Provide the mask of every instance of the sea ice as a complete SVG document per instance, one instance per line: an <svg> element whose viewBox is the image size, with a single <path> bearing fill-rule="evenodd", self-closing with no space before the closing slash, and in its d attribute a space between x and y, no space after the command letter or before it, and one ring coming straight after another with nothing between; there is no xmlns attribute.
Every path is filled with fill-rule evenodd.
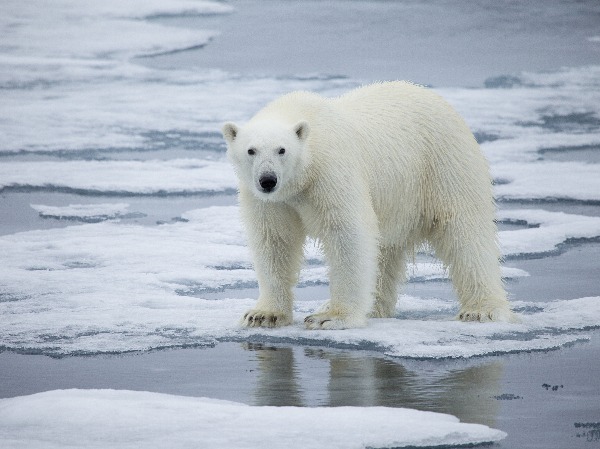
<svg viewBox="0 0 600 449"><path fill-rule="evenodd" d="M0 87L3 93L0 115L3 125L0 134L0 152L38 151L59 153L72 150L135 148L148 148L157 133L215 131L224 119L240 119L274 95L296 89L324 90L333 93L340 84L352 84L346 80L315 77L304 79L244 78L214 70L157 70L140 65L153 55L185 50L206 45L218 32L197 27L189 28L167 25L153 19L172 16L198 16L230 13L234 8L222 2L176 0L168 2L135 0L130 2L106 1L102 2L58 0L50 5L43 1L21 2L11 0L0 4L0 33L3 37L0 53Z"/></svg>
<svg viewBox="0 0 600 449"><path fill-rule="evenodd" d="M452 321L457 307L454 301L400 297L396 319L370 321L368 328L335 332L306 332L301 323L304 315L316 309L321 301L300 299L295 305L295 325L277 330L244 330L237 327L239 317L254 304L254 299L210 299L210 292L222 290L234 296L237 288L257 286L237 206L201 208L182 215L189 221L151 227L111 222L40 231L24 232L0 237L0 263L4 270L0 284L0 337L6 349L59 355L83 353L116 352L211 344L226 340L264 339L377 348L390 355L409 357L463 357L516 351L553 348L586 337L584 330L598 325L600 302L597 297L547 303L514 303L523 312L523 322L519 324L471 324ZM565 214L531 210L503 211L503 220L529 221L539 227L504 231L500 235L505 255L545 253L569 238L588 238L600 235L600 218L572 216ZM301 285L327 284L327 270L317 246L309 244L306 249L310 262L301 272ZM415 280L447 277L442 267L434 262L418 262L409 268L409 276ZM519 269L506 274L517 276L527 275ZM586 314L571 313L572 309L587 310Z"/></svg>
<svg viewBox="0 0 600 449"><path fill-rule="evenodd" d="M125 203L103 203L101 204L74 204L64 207L41 205L36 205L32 204L31 207L38 212L41 217L72 220L78 220L92 222L121 217L125 216L128 212L129 204Z"/></svg>
<svg viewBox="0 0 600 449"><path fill-rule="evenodd" d="M5 161L0 166L0 188L33 188L51 190L73 191L83 193L118 194L178 194L235 192L237 182L230 164L223 161L211 161L199 159L169 159L171 160L125 161L55 161L35 162Z"/></svg>
<svg viewBox="0 0 600 449"><path fill-rule="evenodd" d="M215 33L210 33L204 30L192 30L183 28L165 29L165 26L146 20L139 19L180 14L184 12L188 14L216 14L232 12L233 8L220 2L180 0L167 2L153 1L104 2L84 1L75 3L68 0L57 0L50 8L42 1L30 1L25 5L18 1L8 0L3 2L0 17L0 27L3 31L3 48L15 48L24 54L41 57L55 57L89 59L125 59L132 56L157 53L206 44Z"/></svg>
<svg viewBox="0 0 600 449"><path fill-rule="evenodd" d="M495 186L495 194L498 199L505 200L552 200L600 201L600 164L591 164L579 162L560 162L542 161L530 164L500 163L492 166L492 173L495 178L504 181Z"/></svg>
<svg viewBox="0 0 600 449"><path fill-rule="evenodd" d="M134 161L53 161L35 162L5 161L0 167L0 190L8 188L28 188L85 192L104 194L190 194L233 193L237 187L237 180L229 163L220 157L218 160L192 159L181 159ZM496 198L503 200L551 200L600 201L600 165L577 162L562 162L544 161L530 164L507 162L492 165L492 173L499 182L495 187Z"/></svg>
<svg viewBox="0 0 600 449"><path fill-rule="evenodd" d="M534 209L516 209L512 210L499 210L498 215L499 220L509 222L525 222L530 228L499 232L503 256L510 257L540 254L556 251L560 245L571 240L597 239L600 235L600 217L587 216Z"/></svg>
<svg viewBox="0 0 600 449"><path fill-rule="evenodd" d="M231 448L284 447L288 449L321 448L359 449L371 447L384 448L417 447L446 447L458 445L476 445L499 441L506 437L506 433L478 424L462 423L452 415L401 408L375 407L259 407L221 400L177 396L158 393L110 390L55 390L28 396L0 400L0 438L5 448L26 447L30 449L74 446L90 448L162 448L166 447L189 448Z"/></svg>

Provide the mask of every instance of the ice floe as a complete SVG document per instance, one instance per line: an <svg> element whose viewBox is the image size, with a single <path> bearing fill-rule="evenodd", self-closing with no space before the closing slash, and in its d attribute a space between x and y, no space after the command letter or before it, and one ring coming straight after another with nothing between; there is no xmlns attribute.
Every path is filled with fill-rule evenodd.
<svg viewBox="0 0 600 449"><path fill-rule="evenodd" d="M127 161L47 161L42 163L9 161L0 165L0 188L61 190L81 193L112 194L140 194L144 195L157 194L233 193L238 185L231 165L223 161L213 161L198 159L169 159L171 160Z"/></svg>
<svg viewBox="0 0 600 449"><path fill-rule="evenodd" d="M104 203L100 204L73 204L63 207L43 205L36 205L32 204L31 207L38 212L41 217L48 218L53 218L65 220L77 220L87 222L94 222L123 217L129 215L128 209L130 204L124 203Z"/></svg>
<svg viewBox="0 0 600 449"><path fill-rule="evenodd" d="M462 423L452 415L401 408L377 407L261 407L214 399L186 397L155 393L120 390L56 390L32 395L0 400L0 438L6 448L26 447L30 449L73 446L91 448L132 448L136 447L153 448L171 447L190 448L201 446L208 449L273 447L298 448L331 448L350 449L377 448L470 446L499 441L506 437L506 433L478 424Z"/></svg>
<svg viewBox="0 0 600 449"><path fill-rule="evenodd" d="M34 162L7 161L0 165L0 189L38 189L72 191L102 194L187 194L232 193L237 189L237 179L229 163L222 157L216 160L194 159L171 159L167 160L125 161L56 161ZM500 163L492 165L492 174L496 178L495 195L499 200L564 200L596 203L600 200L600 164L573 162L540 161L532 164Z"/></svg>
<svg viewBox="0 0 600 449"><path fill-rule="evenodd" d="M253 339L372 348L400 357L459 357L553 348L587 337L580 332L599 325L600 298L592 298L544 303L513 303L523 316L520 324L471 324L453 321L458 305L451 300L400 297L396 319L370 321L368 328L335 332L309 332L303 329L302 318L320 305L323 298L298 300L295 306L295 325L279 330L244 330L237 327L238 319L256 300L236 293L239 288L257 287L236 206L199 209L183 214L184 221L154 227L108 222L41 231L24 232L0 237L0 263L4 270L0 283L0 336L3 349L59 355L86 353L120 352L172 347L212 345L220 341ZM503 211L502 220L528 222L537 227L504 231L500 234L505 256L544 253L571 238L590 238L600 235L600 219L532 210ZM301 271L300 286L327 284L327 270L317 246L309 243L306 251L309 263ZM439 263L418 261L408 269L412 282L445 278L447 274ZM508 276L526 276L521 269L505 271ZM215 299L212 293L221 291L220 299ZM573 310L587 310L584 315Z"/></svg>
<svg viewBox="0 0 600 449"><path fill-rule="evenodd" d="M24 3L12 0L1 4L0 31L3 37L0 53L0 87L3 93L0 115L3 125L0 134L0 153L25 151L50 152L97 149L147 148L160 134L172 132L218 131L219 124L226 119L241 119L274 95L297 89L320 90L335 94L336 86L353 84L346 80L324 77L276 79L270 78L246 78L208 68L201 70L157 70L141 65L152 56L197 48L207 44L219 32L199 27L168 26L156 19L181 16L201 16L230 13L234 8L223 2L177 0L170 2L151 1L105 2L59 0L50 6L42 1Z"/></svg>
<svg viewBox="0 0 600 449"><path fill-rule="evenodd" d="M184 12L190 14L215 14L232 12L233 8L220 2L179 0L168 2L153 1L103 2L58 0L49 9L43 1L32 1L24 5L17 1L10 0L3 3L0 26L3 31L3 47L8 48L17 48L24 54L46 57L62 57L86 59L96 58L101 59L125 58L142 54L151 54L206 44L209 38L215 34L202 30L193 30L178 28L165 30L166 26L143 19L158 16L178 15Z"/></svg>
<svg viewBox="0 0 600 449"><path fill-rule="evenodd" d="M600 164L590 164L578 162L556 162L544 161L533 164L517 164L511 163L497 164L492 167L492 174L503 181L495 185L495 194L498 199L505 200L567 200L600 202Z"/></svg>
<svg viewBox="0 0 600 449"><path fill-rule="evenodd" d="M517 209L513 210L499 210L499 217L500 221L526 223L530 228L499 232L503 255L507 257L511 257L547 253L556 251L562 243L575 240L598 239L600 235L600 217L586 216L533 209Z"/></svg>

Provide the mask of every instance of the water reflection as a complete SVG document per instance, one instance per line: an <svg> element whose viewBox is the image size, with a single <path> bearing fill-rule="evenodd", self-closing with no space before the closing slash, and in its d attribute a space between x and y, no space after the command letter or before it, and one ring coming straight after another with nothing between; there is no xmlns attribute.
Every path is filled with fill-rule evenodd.
<svg viewBox="0 0 600 449"><path fill-rule="evenodd" d="M249 343L244 345L245 349L255 351L258 362L259 370L255 395L256 405L285 406L303 406L302 396L297 378L297 369L294 360L294 354L292 348L280 348L258 344Z"/></svg>
<svg viewBox="0 0 600 449"><path fill-rule="evenodd" d="M254 397L255 405L290 406L377 406L404 407L452 414L464 422L478 423L494 427L501 403L493 397L499 395L503 364L500 360L484 361L405 361L401 363L384 357L357 352L312 348L288 347L244 343L244 349L254 352L258 368Z"/></svg>

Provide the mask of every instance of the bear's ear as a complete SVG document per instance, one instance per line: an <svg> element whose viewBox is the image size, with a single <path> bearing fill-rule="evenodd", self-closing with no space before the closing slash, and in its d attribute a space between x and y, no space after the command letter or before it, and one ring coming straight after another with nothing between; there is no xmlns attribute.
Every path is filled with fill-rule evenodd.
<svg viewBox="0 0 600 449"><path fill-rule="evenodd" d="M307 139L310 129L309 124L305 121L300 121L295 125L293 129L299 140L303 142Z"/></svg>
<svg viewBox="0 0 600 449"><path fill-rule="evenodd" d="M228 143L232 143L235 139L237 136L239 128L234 123L228 122L223 125L222 129L222 133L225 139Z"/></svg>

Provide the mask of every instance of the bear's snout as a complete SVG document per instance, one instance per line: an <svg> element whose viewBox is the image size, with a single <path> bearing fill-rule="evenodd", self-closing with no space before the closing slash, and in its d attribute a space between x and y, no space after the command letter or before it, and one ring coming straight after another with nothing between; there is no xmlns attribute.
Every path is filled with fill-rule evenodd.
<svg viewBox="0 0 600 449"><path fill-rule="evenodd" d="M274 190L277 184L277 176L273 173L269 173L262 175L259 180L259 183L264 192L268 193Z"/></svg>

